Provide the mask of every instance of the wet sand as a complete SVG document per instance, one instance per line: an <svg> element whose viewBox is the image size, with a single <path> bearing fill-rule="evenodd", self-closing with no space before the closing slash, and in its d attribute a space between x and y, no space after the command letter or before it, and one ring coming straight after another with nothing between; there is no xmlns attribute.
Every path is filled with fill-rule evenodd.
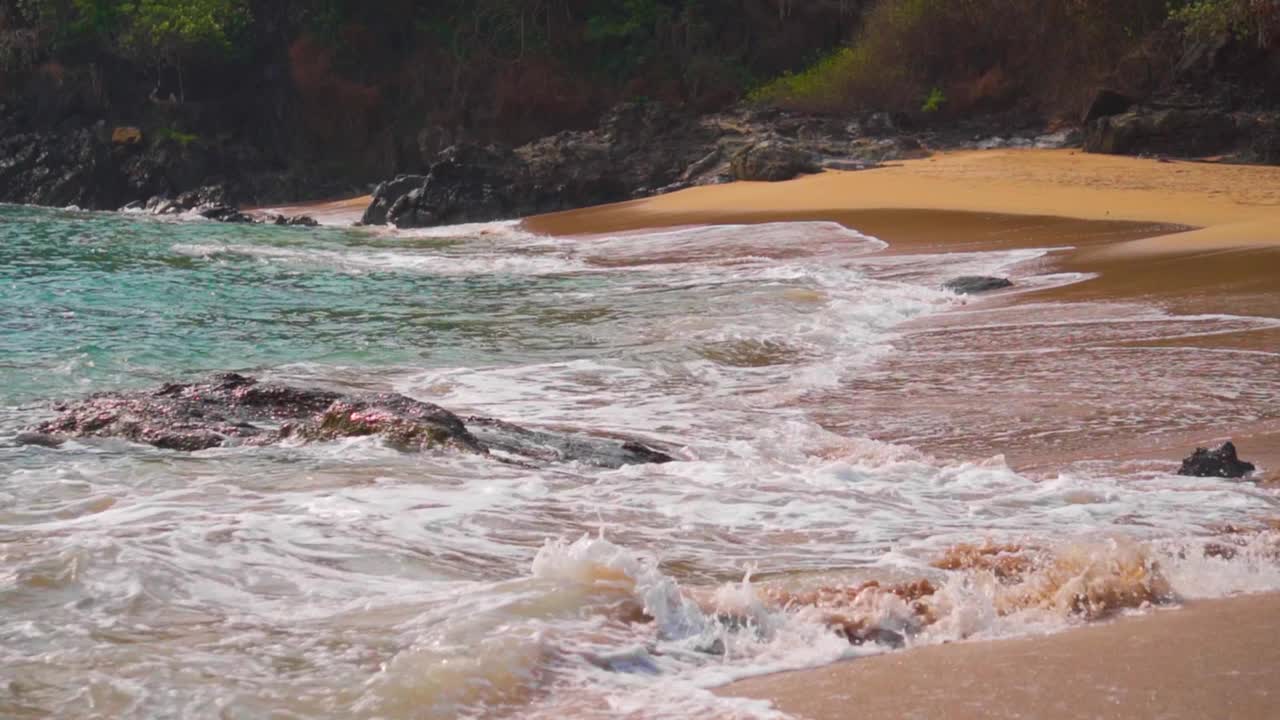
<svg viewBox="0 0 1280 720"><path fill-rule="evenodd" d="M840 223L888 242L887 255L1062 247L1039 263L1036 273L1086 273L1093 279L1044 290L979 300L986 307L1060 301L1138 302L1176 314L1226 314L1280 318L1280 168L1155 160L1079 153L1071 150L958 151L866 171L822 173L783 183L737 183L696 188L659 197L526 219L530 231L585 237L645 228L706 224L820 220ZM1160 437L1098 438L1101 442L1049 448L1033 441L999 448L1019 470L1044 469L1086 459L1141 459L1176 461L1196 445L1232 438L1265 468L1265 482L1280 482L1280 422L1266 421L1241 425L1160 433ZM1171 345L1252 352L1280 352L1280 327L1221 334L1131 343L1136 347ZM942 456L955 456L950 447L923 447Z"/></svg>
<svg viewBox="0 0 1280 720"><path fill-rule="evenodd" d="M781 184L745 183L699 188L646 200L533 218L525 226L548 234L588 236L655 227L799 220L835 221L889 242L886 254L957 252L1056 247L1032 272L1089 273L1093 279L1038 291L1001 295L975 301L979 307L995 308L1063 301L1141 304L1179 315L1218 314L1280 318L1280 168L1173 162L1051 151L955 152L863 172L829 172ZM852 717L1269 718L1280 716L1280 695L1273 678L1280 665L1280 602L1279 594L1208 601L1050 636L938 646L736 683L720 692L774 701L782 710L813 719ZM975 393L964 403L946 393L914 400L920 404L946 402L961 418L990 407L1028 403L1028 413L1011 412L1008 422L1027 422L1025 436L999 449L1018 470L1051 472L1071 463L1093 460L1175 462L1196 445L1233 437L1246 457L1264 466L1263 482L1280 481L1280 416L1264 408L1280 405L1279 387L1257 389L1261 411L1245 421L1209 421L1168 430L1168 418L1153 416L1133 425L1098 423L1101 430L1063 443L1042 440L1059 432L1053 408L1032 391L1019 396ZM1280 330L1272 326L1209 335L1114 342L1114 346L1216 352L1230 368L1231 357L1267 360L1280 350ZM923 449L945 455L993 451L990 441L969 428ZM840 390L866 406L878 388L854 387ZM887 407L902 408L899 389L879 388ZM865 433L855 417L842 427L837 417L830 428ZM1018 370L992 362L992 377ZM1061 412L1096 412L1063 402ZM921 357L941 355L926 342ZM1054 374L1041 372L1038 382L1057 382ZM1046 396L1062 390L1040 385Z"/></svg>
<svg viewBox="0 0 1280 720"><path fill-rule="evenodd" d="M1197 603L1048 636L934 646L857 660L820 669L749 679L721 689L722 694L770 700L784 712L812 720L930 718L1019 718L1174 719L1228 718L1267 720L1280 713L1280 687L1274 680L1280 665L1280 595L1260 595Z"/></svg>
<svg viewBox="0 0 1280 720"><path fill-rule="evenodd" d="M317 202L284 206L247 209L247 213L256 217L274 214L287 216L306 215L314 219L321 225L347 227L359 221L372 200L368 195L325 202Z"/></svg>

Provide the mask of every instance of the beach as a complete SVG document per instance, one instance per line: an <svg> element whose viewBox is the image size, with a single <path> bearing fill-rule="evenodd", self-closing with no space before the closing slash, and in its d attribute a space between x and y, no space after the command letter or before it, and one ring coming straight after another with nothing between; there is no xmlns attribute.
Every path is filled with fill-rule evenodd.
<svg viewBox="0 0 1280 720"><path fill-rule="evenodd" d="M1059 248L1037 262L1034 273L1079 273L1078 281L979 302L987 311L1027 315L1034 326L1045 304L1141 304L1177 315L1280 316L1280 169L1023 150L950 153L861 172L827 172L780 184L746 183L700 188L625 204L533 218L525 223L534 230L583 238L654 227L820 220L837 222L886 241L886 254L966 253L1024 248ZM1188 602L1185 607L1144 612L1049 635L936 645L730 684L717 692L769 701L784 712L816 720L841 717L1274 718L1280 703L1273 690L1278 662L1280 595L1265 594ZM1275 414L1162 429L1163 417L1146 418L1117 431L1101 425L1061 442L1042 439L1061 425L1048 417L1092 412L1066 403L1037 407L1038 395L1058 396L1061 374L1036 374L1030 386L957 402L948 393L893 399L877 409L900 413L904 405L950 403L957 416L970 417L989 405L1022 404L1030 410L998 442L987 443L982 434L1005 428L992 423L920 443L928 450L961 459L999 450L1024 472L1048 475L1081 463L1175 462L1197 445L1233 437L1262 467L1262 484L1280 481L1280 427ZM1217 352L1274 356L1280 349L1280 329L1266 323L1246 329L1150 340L1139 337L1113 339L1130 347L1175 348L1201 358ZM1262 399L1274 403L1280 389L1263 376ZM871 436L896 442L906 433L889 429ZM946 314L925 320L946 330ZM1142 394L1141 380L1118 392Z"/></svg>
<svg viewBox="0 0 1280 720"><path fill-rule="evenodd" d="M1090 718L1122 720L1148 718L1231 718L1261 720L1274 717L1279 699L1273 678L1280 659L1280 597L1265 595L1199 603L1182 608L1158 611L1046 636L997 641L974 641L883 655L810 671L751 679L723 688L721 692L772 701L777 708L797 717L821 720L844 718Z"/></svg>
<svg viewBox="0 0 1280 720"><path fill-rule="evenodd" d="M775 184L736 183L530 220L415 229L355 227L364 199L273 210L316 217L316 228L0 205L0 284L7 288L0 327L0 614L0 716L43 718L162 717L748 719L843 716L964 716L1267 717L1280 580L1277 250L1267 239L1278 193L1273 170L1035 151L954 153L864 172L832 172ZM1182 457L1230 438L1258 471L1247 480L1177 475ZM946 289L949 279L1006 276L1012 286L972 296Z"/></svg>

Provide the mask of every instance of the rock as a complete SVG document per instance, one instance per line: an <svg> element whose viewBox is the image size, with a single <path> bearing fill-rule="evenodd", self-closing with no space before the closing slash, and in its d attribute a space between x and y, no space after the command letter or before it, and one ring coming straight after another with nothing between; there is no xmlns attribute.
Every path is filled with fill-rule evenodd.
<svg viewBox="0 0 1280 720"><path fill-rule="evenodd" d="M1082 121L1082 125L1087 127L1096 120L1103 117L1107 117L1124 113L1136 104L1132 98L1113 90L1101 89L1095 95Z"/></svg>
<svg viewBox="0 0 1280 720"><path fill-rule="evenodd" d="M122 193L123 184L115 167L110 144L102 141L93 130L87 128L65 132L18 133L0 136L0 202L7 202L58 207L75 206L90 209L116 208L128 199Z"/></svg>
<svg viewBox="0 0 1280 720"><path fill-rule="evenodd" d="M46 433L34 431L19 432L15 438L15 442L20 445L27 445L44 447L49 448L59 448L65 441L57 437Z"/></svg>
<svg viewBox="0 0 1280 720"><path fill-rule="evenodd" d="M233 223L250 223L254 222L251 217L241 212L234 207L228 205L216 204L196 208L194 212L204 218L220 222Z"/></svg>
<svg viewBox="0 0 1280 720"><path fill-rule="evenodd" d="M518 456L546 461L579 460L592 465L614 468L634 464L660 464L674 461L671 456L633 441L617 441L586 436L570 436L530 430L492 418L470 417L466 419L467 427L489 448Z"/></svg>
<svg viewBox="0 0 1280 720"><path fill-rule="evenodd" d="M114 145L123 146L133 146L141 144L143 137L141 130L136 127L123 126L114 128L112 132L111 140Z"/></svg>
<svg viewBox="0 0 1280 720"><path fill-rule="evenodd" d="M1198 448L1188 457L1183 460L1178 474L1183 476L1206 477L1240 478L1256 470L1255 466L1238 458L1237 451L1233 443L1228 441L1216 449Z"/></svg>
<svg viewBox="0 0 1280 720"><path fill-rule="evenodd" d="M801 174L818 172L820 167L811 153L794 143L778 139L768 139L744 148L731 158L730 167L732 176L737 180L750 181L767 181L772 182L789 180Z"/></svg>
<svg viewBox="0 0 1280 720"><path fill-rule="evenodd" d="M314 218L304 215L291 216L273 215L267 219L272 224L279 226L316 227L320 224Z"/></svg>
<svg viewBox="0 0 1280 720"><path fill-rule="evenodd" d="M204 206L235 205L234 200L226 185L207 185L179 194L174 202L186 210L191 210Z"/></svg>
<svg viewBox="0 0 1280 720"><path fill-rule="evenodd" d="M947 281L943 284L943 288L959 294L977 294L1012 287L1014 283L1006 278L982 276L962 276Z"/></svg>
<svg viewBox="0 0 1280 720"><path fill-rule="evenodd" d="M693 176L719 165L714 129L657 103L625 103L610 110L594 130L561 132L512 149L499 146L462 143L446 148L433 158L426 175L405 175L378 186L361 222L366 225L391 224L403 228L504 219L627 200L694 184Z"/></svg>
<svg viewBox="0 0 1280 720"><path fill-rule="evenodd" d="M854 160L844 160L835 159L822 162L822 169L841 171L859 171L878 167L878 164L870 162Z"/></svg>
<svg viewBox="0 0 1280 720"><path fill-rule="evenodd" d="M408 452L448 450L486 455L496 452L495 459L516 463L580 462L610 469L630 464L671 462L673 456L635 440L533 430L491 418L473 417L464 420L440 406L391 393L349 394L270 383L234 373L214 375L201 383L167 384L153 391L96 394L78 402L55 406L58 416L18 435L18 443L55 447L70 437L114 437L170 450L189 452L234 445L260 446L286 442L321 442L350 437L378 436L390 446Z"/></svg>
<svg viewBox="0 0 1280 720"><path fill-rule="evenodd" d="M1241 140L1236 121L1232 114L1210 109L1181 109L1171 108L1156 110L1140 109L1096 119L1086 129L1084 148L1087 152L1111 154L1165 154L1183 157L1196 157L1229 151Z"/></svg>
<svg viewBox="0 0 1280 720"><path fill-rule="evenodd" d="M365 225L383 225L387 223L387 216L392 206L397 200L411 191L422 187L426 182L426 176L418 175L400 175L389 181L379 184L373 191L371 204L365 211L360 222Z"/></svg>

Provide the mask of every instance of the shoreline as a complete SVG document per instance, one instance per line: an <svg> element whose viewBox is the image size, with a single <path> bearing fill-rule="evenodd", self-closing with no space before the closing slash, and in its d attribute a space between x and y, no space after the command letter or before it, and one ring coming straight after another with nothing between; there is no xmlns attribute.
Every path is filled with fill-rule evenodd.
<svg viewBox="0 0 1280 720"><path fill-rule="evenodd" d="M1051 302L1142 302L1176 315L1219 314L1280 318L1280 167L1161 161L1060 150L954 151L868 171L830 171L780 183L739 183L700 187L641 200L526 218L522 226L531 232L582 239L649 228L790 221L832 221L887 242L883 255L1052 248L1037 273L1076 273L1091 276L1078 282L1015 293L976 296L985 305ZM1198 444L1234 438L1249 441L1248 453L1265 468L1267 484L1280 482L1280 425L1224 428L1212 437L1182 435L1157 445L1135 439L1131 446L1111 448L1099 457L1179 461ZM1280 325L1190 340L1196 346L1280 353Z"/></svg>
<svg viewBox="0 0 1280 720"><path fill-rule="evenodd" d="M762 676L735 682L718 689L716 694L770 701L776 709L807 720L838 720L855 715L869 720L907 718L1089 718L1125 720L1144 718L1231 718L1261 720L1273 717L1280 695L1272 682L1280 657L1280 592L1193 602L1050 634L927 646L847 661L816 669Z"/></svg>
<svg viewBox="0 0 1280 720"><path fill-rule="evenodd" d="M998 150L948 153L874 170L822 173L783 183L744 183L698 188L653 198L526 219L523 227L533 232L582 238L659 227L787 221L832 221L887 241L886 255L1069 247L1051 252L1035 271L1088 274L1089 279L1046 289L981 297L982 308L1045 302L1138 302L1177 315L1217 314L1280 318L1280 169L1077 154L1073 151ZM1280 592L1197 601L1045 635L936 645L734 682L717 690L718 694L768 700L782 711L813 720L849 717L967 717L1266 718L1280 699L1271 695L1269 675L1280 667ZM1081 457L1055 456L1054 461L1134 459L1176 461L1209 438L1194 432L1108 444ZM1232 436L1269 475L1257 479L1268 484L1280 479L1280 423L1271 419L1219 428L1219 440ZM1280 328L1273 326L1201 338L1178 338L1179 346L1280 353Z"/></svg>

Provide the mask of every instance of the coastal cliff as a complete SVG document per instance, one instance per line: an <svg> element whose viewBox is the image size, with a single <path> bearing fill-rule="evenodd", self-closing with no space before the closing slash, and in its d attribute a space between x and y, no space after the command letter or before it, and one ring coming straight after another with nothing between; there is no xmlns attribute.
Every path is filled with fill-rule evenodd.
<svg viewBox="0 0 1280 720"><path fill-rule="evenodd" d="M1222 158L1238 162L1280 163L1280 15L1270 4L1224 1L1031 4L1004 18L994 3L785 2L776 0L701 3L661 0L614 3L585 0L417 3L405 0L368 8L337 1L188 0L169 3L0 1L0 201L110 210L211 187L232 207L377 193L364 222L416 226L511 217L630 199L695 185L739 179L778 180L827 167L850 169L945 148L1074 145L1092 152Z"/></svg>

